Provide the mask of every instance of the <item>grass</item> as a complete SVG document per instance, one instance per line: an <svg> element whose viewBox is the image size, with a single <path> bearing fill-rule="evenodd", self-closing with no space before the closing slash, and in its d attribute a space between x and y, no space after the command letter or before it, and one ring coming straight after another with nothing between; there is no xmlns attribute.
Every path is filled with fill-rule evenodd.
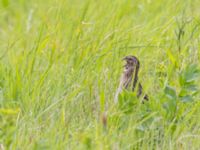
<svg viewBox="0 0 200 150"><path fill-rule="evenodd" d="M0 144L6 149L123 149L200 149L200 120L199 63L199 52L200 14L199 8L200 2L196 0L170 0L166 1L158 0L120 0L112 1L102 0L98 1L86 0L48 0L44 1L36 0L25 1L4 0L0 2ZM121 102L118 106L114 104L114 96L118 85L123 63L120 59L127 55L136 55L141 61L140 80L150 98L148 103L143 104L131 93L124 93L121 98ZM123 104L127 101L131 101L128 106Z"/></svg>

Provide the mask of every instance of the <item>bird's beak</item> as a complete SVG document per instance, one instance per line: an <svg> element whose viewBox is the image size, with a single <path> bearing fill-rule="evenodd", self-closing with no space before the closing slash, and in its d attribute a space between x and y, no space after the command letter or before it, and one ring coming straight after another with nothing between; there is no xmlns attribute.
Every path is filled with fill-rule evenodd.
<svg viewBox="0 0 200 150"><path fill-rule="evenodd" d="M127 57L123 57L125 58L122 58L122 60L127 60Z"/></svg>
<svg viewBox="0 0 200 150"><path fill-rule="evenodd" d="M126 67L127 63L127 57L125 57L121 59L123 60L121 61L126 61L126 64L122 66L125 67Z"/></svg>

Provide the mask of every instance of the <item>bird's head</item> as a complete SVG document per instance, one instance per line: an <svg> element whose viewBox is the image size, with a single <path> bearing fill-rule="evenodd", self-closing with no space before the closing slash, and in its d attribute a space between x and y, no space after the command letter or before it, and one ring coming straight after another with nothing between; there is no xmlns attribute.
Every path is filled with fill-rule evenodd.
<svg viewBox="0 0 200 150"><path fill-rule="evenodd" d="M134 66L139 64L139 59L138 61L137 57L133 56L129 55L131 56L127 56L122 59L123 60L127 61L126 62L126 63L125 67L126 65L130 66Z"/></svg>

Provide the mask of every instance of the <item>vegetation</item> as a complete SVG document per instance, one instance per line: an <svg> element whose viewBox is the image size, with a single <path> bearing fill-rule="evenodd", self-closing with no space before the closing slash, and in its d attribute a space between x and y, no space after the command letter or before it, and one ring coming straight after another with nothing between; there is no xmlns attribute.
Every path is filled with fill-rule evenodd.
<svg viewBox="0 0 200 150"><path fill-rule="evenodd" d="M6 149L20 149L29 150L50 149L54 150L69 149L176 149L200 149L200 101L199 83L200 49L199 45L200 37L200 19L199 0L121 0L110 1L106 0L95 1L89 0L17 0L0 0L0 144ZM134 55L138 57L141 63L139 75L142 85L150 100L142 105L141 100L136 98L135 94L127 91L121 94L119 104L114 104L114 96L119 83L123 63L122 58L128 55Z"/></svg>

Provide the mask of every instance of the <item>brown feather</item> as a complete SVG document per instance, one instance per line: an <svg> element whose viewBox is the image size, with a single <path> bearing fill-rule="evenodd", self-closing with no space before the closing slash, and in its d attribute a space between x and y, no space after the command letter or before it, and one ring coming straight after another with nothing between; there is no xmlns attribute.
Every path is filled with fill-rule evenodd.
<svg viewBox="0 0 200 150"><path fill-rule="evenodd" d="M118 96L122 91L124 89L129 90L134 92L137 85L137 88L137 97L140 97L142 95L143 89L141 83L138 83L138 86L137 84L138 80L138 75L140 67L140 63L136 56L126 56L126 57L122 59L126 61L126 64L124 66L124 70L121 77L120 84L115 95L115 102L116 104L118 100ZM148 96L146 94L143 99L148 100Z"/></svg>

